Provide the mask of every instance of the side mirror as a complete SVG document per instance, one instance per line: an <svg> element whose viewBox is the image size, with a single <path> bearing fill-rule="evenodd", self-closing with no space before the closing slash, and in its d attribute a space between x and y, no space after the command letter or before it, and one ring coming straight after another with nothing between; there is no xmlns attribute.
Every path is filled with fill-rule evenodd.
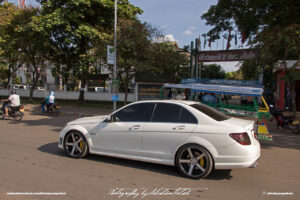
<svg viewBox="0 0 300 200"><path fill-rule="evenodd" d="M111 123L116 121L116 117L113 115L109 115L111 116L107 116L109 117L105 119L104 122Z"/></svg>

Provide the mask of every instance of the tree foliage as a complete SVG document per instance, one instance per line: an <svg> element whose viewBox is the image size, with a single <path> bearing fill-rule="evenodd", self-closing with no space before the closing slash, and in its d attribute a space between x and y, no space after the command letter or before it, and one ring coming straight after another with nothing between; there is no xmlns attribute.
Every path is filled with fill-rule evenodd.
<svg viewBox="0 0 300 200"><path fill-rule="evenodd" d="M113 23L114 17L114 1L108 0L86 0L82 1L74 0L39 0L42 6L42 14L34 20L36 24L41 24L37 30L48 35L52 48L49 54L52 56L52 60L56 61L57 66L65 65L66 67L65 72L71 71L78 76L81 81L81 87L84 88L87 81L90 66L94 64L97 60L94 53L99 45L106 43L112 38ZM118 16L121 18L135 18L136 14L143 12L138 8L130 4L128 0L120 0L118 4ZM84 99L84 90L80 90L80 95L79 99L82 103ZM61 72L62 68L57 71Z"/></svg>
<svg viewBox="0 0 300 200"><path fill-rule="evenodd" d="M205 79L224 79L225 77L225 72L221 66L216 64L211 64L207 65L202 65L201 73L201 77Z"/></svg>
<svg viewBox="0 0 300 200"><path fill-rule="evenodd" d="M300 60L299 52L300 52L300 0L288 0L284 1L280 0L219 0L217 5L211 6L209 10L201 17L206 20L206 24L212 26L212 29L206 34L213 40L218 39L224 31L235 30L241 33L244 37L249 39L249 44L258 51L258 56L257 60L260 64L254 67L258 68L259 66L265 69L265 79L264 83L267 87L272 85L270 78L273 72L274 64L280 60L283 60L283 64L288 59ZM292 83L294 81L293 76L287 77L288 81ZM295 94L293 90L291 94Z"/></svg>
<svg viewBox="0 0 300 200"><path fill-rule="evenodd" d="M18 50L21 57L25 63L27 67L27 71L31 73L32 77L30 92L30 98L34 97L33 96L33 92L37 86L40 78L42 69L45 67L45 63L47 58L47 52L46 50L49 45L46 36L35 30L38 25L33 23L33 19L39 14L40 9L37 7L28 7L19 11L21 12L15 17L13 21L17 24L16 29L15 27L16 36L19 40L18 41Z"/></svg>
<svg viewBox="0 0 300 200"><path fill-rule="evenodd" d="M118 77L120 81L120 89L124 91L125 95L124 104L126 104L127 100L127 94L129 89L130 81L135 77L137 73L144 70L147 66L147 62L145 62L148 58L150 50L151 40L150 39L155 32L151 26L146 23L142 23L136 19L121 19L118 28L119 32L118 37L117 59L118 71Z"/></svg>
<svg viewBox="0 0 300 200"><path fill-rule="evenodd" d="M209 31L207 35L213 39L219 38L221 33L230 29L245 33L246 37L256 36L258 33L278 27L278 25L283 28L288 27L294 24L299 24L300 20L300 15L299 11L300 7L300 2L297 0L288 0L284 1L278 0L221 0L215 5L211 6L209 10L204 14L202 15L202 19L206 19L206 24L214 27Z"/></svg>
<svg viewBox="0 0 300 200"><path fill-rule="evenodd" d="M21 66L24 61L21 57L19 51L20 39L16 30L18 28L19 24L14 19L18 17L19 14L20 16L20 11L14 4L8 3L5 1L4 3L0 4L0 57L3 65L5 65L8 67L6 80L5 87L8 87L13 75Z"/></svg>
<svg viewBox="0 0 300 200"><path fill-rule="evenodd" d="M252 60L247 60L243 62L240 68L241 71L244 79L247 80L255 80L257 79L258 71L257 67L257 63L256 59L250 59Z"/></svg>

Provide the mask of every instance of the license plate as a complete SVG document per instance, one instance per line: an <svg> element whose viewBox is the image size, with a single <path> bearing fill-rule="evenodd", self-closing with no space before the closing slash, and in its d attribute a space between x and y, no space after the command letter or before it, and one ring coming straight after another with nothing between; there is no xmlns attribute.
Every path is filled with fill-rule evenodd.
<svg viewBox="0 0 300 200"><path fill-rule="evenodd" d="M273 140L272 135L266 134L257 134L257 137L255 137L259 140L265 140L272 141Z"/></svg>
<svg viewBox="0 0 300 200"><path fill-rule="evenodd" d="M20 109L20 112L24 112L24 109Z"/></svg>
<svg viewBox="0 0 300 200"><path fill-rule="evenodd" d="M291 123L294 125L298 125L300 122L297 120L296 120Z"/></svg>

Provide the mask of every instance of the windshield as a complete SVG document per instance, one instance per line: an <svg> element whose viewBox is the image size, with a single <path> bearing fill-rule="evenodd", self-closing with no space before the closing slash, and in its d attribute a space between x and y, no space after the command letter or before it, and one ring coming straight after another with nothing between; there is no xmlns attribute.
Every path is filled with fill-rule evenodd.
<svg viewBox="0 0 300 200"><path fill-rule="evenodd" d="M223 121L229 119L230 117L219 111L213 108L203 104L194 104L190 105L190 106L196 109L210 117L217 121Z"/></svg>

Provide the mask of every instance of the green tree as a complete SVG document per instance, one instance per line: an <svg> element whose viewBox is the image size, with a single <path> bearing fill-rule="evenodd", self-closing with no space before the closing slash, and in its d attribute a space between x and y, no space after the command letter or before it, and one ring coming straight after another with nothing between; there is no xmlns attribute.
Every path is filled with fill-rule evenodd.
<svg viewBox="0 0 300 200"><path fill-rule="evenodd" d="M4 86L7 87L9 86L9 83L12 83L12 77L18 69L19 68L21 67L24 62L20 55L19 48L20 39L21 38L17 37L17 34L15 30L17 27L18 23L15 22L14 19L16 17L20 14L20 10L13 4L6 1L5 1L0 4L0 56L2 63L2 65L6 65L8 68L6 75L6 79L5 77L6 82Z"/></svg>
<svg viewBox="0 0 300 200"><path fill-rule="evenodd" d="M136 19L132 20L126 20L122 19L119 24L118 51L117 53L118 57L118 75L121 84L119 89L125 91L125 97L124 102L126 105L127 99L127 95L130 83L134 76L137 81L142 76L147 76L142 81L155 81L157 78L161 81L167 77L174 82L180 80L184 77L187 78L188 71L184 68L187 63L186 55L182 55L175 51L174 44L169 42L157 43L153 43L154 39L157 38L162 37L161 31L152 25L146 23L142 23Z"/></svg>
<svg viewBox="0 0 300 200"><path fill-rule="evenodd" d="M215 5L210 7L210 8L206 13L202 15L202 19L206 19L206 24L212 26L212 28L207 34L212 40L219 39L221 34L225 31L231 30L235 30L241 33L244 37L249 39L249 43L253 48L257 48L259 55L258 60L262 68L266 66L270 67L265 71L272 73L274 65L278 60L295 59L299 59L300 43L300 1L296 0L288 0L284 1L278 0L238 0L221 0ZM292 77L287 80L293 82ZM291 92L294 96L294 91Z"/></svg>
<svg viewBox="0 0 300 200"><path fill-rule="evenodd" d="M207 65L202 65L201 77L203 78L212 79L224 79L225 77L225 72L221 66L216 64L211 64Z"/></svg>
<svg viewBox="0 0 300 200"><path fill-rule="evenodd" d="M33 18L39 14L39 7L27 7L27 8L20 10L19 14L14 17L13 21L16 25L15 32L18 39L18 47L19 53L22 58L26 64L28 72L31 72L32 78L30 92L29 98L33 98L33 92L36 88L39 80L41 76L41 72L45 65L45 62L47 58L47 51L46 51L48 44L45 36L36 30L36 28L38 25L33 22Z"/></svg>
<svg viewBox="0 0 300 200"><path fill-rule="evenodd" d="M151 46L151 51L149 55L150 63L151 68L148 70L153 75L147 77L154 77L157 81L162 82L178 82L183 78L188 78L189 76L189 68L188 66L189 58L184 54L177 52L174 46L174 43L170 42L163 42L159 43L153 43Z"/></svg>
<svg viewBox="0 0 300 200"><path fill-rule="evenodd" d="M243 76L245 79L246 80L255 80L257 79L258 71L258 65L256 59L250 59L252 60L247 60L243 62L240 68L241 71Z"/></svg>
<svg viewBox="0 0 300 200"><path fill-rule="evenodd" d="M124 90L125 94L124 103L125 105L127 102L127 97L130 81L135 77L137 73L141 71L146 67L147 63L146 61L149 54L149 50L151 43L150 38L152 37L151 33L152 27L145 23L141 23L139 20L133 19L129 20L121 19L119 24L118 45L117 53L118 57L117 63L118 65L118 77L120 80L120 89Z"/></svg>
<svg viewBox="0 0 300 200"><path fill-rule="evenodd" d="M81 87L84 88L86 84L90 66L97 62L94 52L101 43L106 43L111 39L112 33L114 14L114 1L108 0L87 0L83 1L73 0L39 0L42 6L42 14L36 19L36 23L41 25L40 31L45 34L47 34L53 46L51 54L53 59L51 60L58 60L57 65L62 65L66 67L66 71L72 70L74 74L81 80ZM128 0L120 0L118 4L118 16L121 18L135 18L136 14L142 12L140 9L130 4ZM84 90L80 90L79 102L84 102Z"/></svg>

